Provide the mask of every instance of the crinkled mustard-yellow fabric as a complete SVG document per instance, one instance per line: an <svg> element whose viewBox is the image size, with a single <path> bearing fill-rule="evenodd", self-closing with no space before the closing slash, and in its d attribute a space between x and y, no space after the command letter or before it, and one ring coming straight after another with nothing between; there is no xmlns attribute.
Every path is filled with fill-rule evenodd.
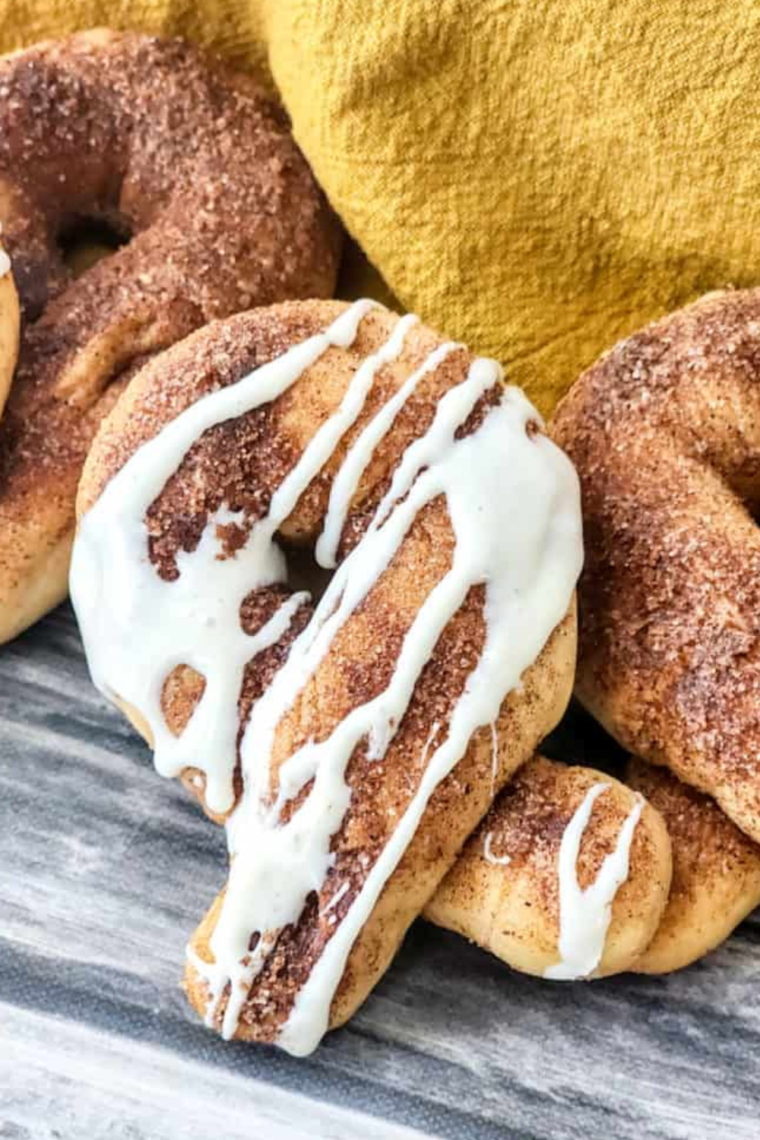
<svg viewBox="0 0 760 1140"><path fill-rule="evenodd" d="M292 117L295 134L340 216L401 303L444 332L504 361L511 379L523 385L546 413L584 365L628 330L708 289L760 281L760 6L753 0L381 0L0 0L0 50L98 24L187 37L221 52L237 65L268 68Z"/></svg>

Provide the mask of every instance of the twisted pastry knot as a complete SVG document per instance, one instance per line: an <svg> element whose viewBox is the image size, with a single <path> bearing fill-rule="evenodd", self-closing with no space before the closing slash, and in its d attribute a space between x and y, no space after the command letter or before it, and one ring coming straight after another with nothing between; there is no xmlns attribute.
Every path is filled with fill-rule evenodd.
<svg viewBox="0 0 760 1140"><path fill-rule="evenodd" d="M666 767L683 780L713 797L738 828L755 841L760 841L760 540L754 517L760 497L760 290L715 293L653 324L615 347L579 380L558 411L553 434L574 460L582 483L587 558L578 593L582 615L577 690L582 702L629 751Z"/></svg>
<svg viewBox="0 0 760 1140"><path fill-rule="evenodd" d="M410 922L419 913L502 785L562 715L572 685L575 645L574 586L581 564L580 513L575 475L519 391L503 387L500 368L371 303L307 302L249 312L201 330L142 369L103 426L90 453L81 486L72 591L94 678L152 740L160 772L183 775L212 815L226 819L232 860L229 882L191 941L186 983L190 999L226 1035L279 1043L296 1054L311 1050L326 1029L347 1019L384 971ZM317 603L295 586L293 566L312 547L322 571L334 571Z"/></svg>
<svg viewBox="0 0 760 1140"><path fill-rule="evenodd" d="M182 43L100 30L37 46L0 59L0 223L23 307L24 325L14 384L0 428L0 642L14 636L65 595L77 483L93 434L134 371L152 355L209 321L246 307L299 296L330 296L334 288L339 248L339 228L291 136L284 114L253 83ZM109 228L121 247L73 280L61 249L82 224ZM5 396L13 344L7 273L0 274L0 400Z"/></svg>
<svg viewBox="0 0 760 1140"><path fill-rule="evenodd" d="M459 442L472 438L487 472L494 460L480 431L504 396L490 367L418 326L362 303L351 308L310 303L251 314L205 331L158 361L139 378L97 439L82 485L74 591L95 675L155 746L160 770L180 773L215 819L226 818L238 874L204 919L189 948L188 989L194 1004L229 1035L279 1042L300 1053L355 1009L387 964L407 924L425 903L424 916L479 943L518 969L552 978L597 977L627 969L658 973L686 965L717 945L760 899L760 851L708 798L641 760L630 762L623 784L610 776L537 757L524 765L494 802L441 882L458 849L496 792L564 708L573 658L566 617L556 625L514 692L502 675L491 730L464 734L460 759L429 776L489 644L488 573L473 601L472 566L429 637L419 617L456 567L462 525L444 477L415 503L417 485ZM319 605L286 585L283 556L270 545L274 533L288 554L291 588L311 543L323 568L341 566ZM405 652L423 639L395 719L391 697ZM502 492L512 478L515 436L506 428L500 440ZM383 531L410 501L403 537L384 550ZM522 405L517 441L536 440L537 423ZM484 507L460 466L455 474L472 512ZM415 832L404 824L423 790ZM325 960L342 941L340 956L325 980ZM516 518L506 507L507 533L517 542ZM386 856L400 833L400 855ZM293 872L301 894L288 895ZM109 565L108 550L124 556Z"/></svg>

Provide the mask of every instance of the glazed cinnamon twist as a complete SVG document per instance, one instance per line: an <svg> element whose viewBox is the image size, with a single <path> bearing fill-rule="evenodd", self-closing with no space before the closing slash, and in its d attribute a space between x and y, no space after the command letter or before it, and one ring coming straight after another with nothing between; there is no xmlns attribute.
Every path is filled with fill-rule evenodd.
<svg viewBox="0 0 760 1140"><path fill-rule="evenodd" d="M226 818L233 860L229 882L192 939L186 986L192 1003L227 1036L277 1042L296 1054L312 1049L324 1031L349 1017L386 968L411 920L419 913L495 795L564 711L572 681L574 650L573 588L581 560L579 507L573 468L543 434L533 409L516 390L503 387L500 370L415 323L368 303L309 302L253 311L207 327L145 366L98 433L82 481L71 586L94 678L152 739L160 772L183 775L213 815ZM290 588L284 553L309 550L332 576L318 604Z"/></svg>
<svg viewBox="0 0 760 1140"><path fill-rule="evenodd" d="M716 946L760 899L760 850L734 827L715 804L665 772L635 761L626 777L634 790L646 793L648 804L606 774L536 759L527 764L498 798L425 909L425 916L478 942L516 968L547 977L596 977L626 969L658 973L684 966ZM204 391L181 391L193 378L190 350L157 360L150 379L137 381L134 405L128 399L106 425L95 446L82 491L82 511L90 511L123 463L140 451L157 426L144 421L144 405L168 384L172 406L150 411L160 426ZM358 419L316 479L326 478L330 489L321 488L322 507L314 507L312 485L282 529L296 545L322 524L297 521L303 508L311 521L328 505L356 454L366 407L353 404ZM237 504L241 490L254 491L259 502L263 472L276 465L268 448L260 469L244 437L236 434L223 446L210 438L187 476L197 492L199 465L218 463L219 454L242 458L225 477L225 495ZM309 373L299 375L295 393L307 389L295 421L292 406L284 419L299 428L296 453L306 451L313 421L321 425L338 395L321 396L334 383L335 361L317 373L311 387L304 385ZM178 667L161 688L161 711L175 734L185 728L205 686L197 671ZM250 702L281 666L293 639L311 612L304 601L292 611L293 626L263 650L244 676ZM198 546L199 519L189 531L187 501L176 486L168 496L163 526L183 548ZM351 548L378 503L360 504L353 533L350 513L338 529L325 527L319 544L330 565L337 545ZM241 612L255 627L286 596L278 585L272 599L265 588L249 595ZM246 331L260 346L271 338L264 357L281 352L281 319L264 332L269 314L252 314L253 328ZM174 762L212 815L226 815L225 805L206 798L206 775L191 765L183 768ZM290 309L285 326L300 339L319 324L298 325L295 317L315 316L314 305ZM419 353L394 380L403 393L425 351L437 353L434 339L420 344ZM367 405L371 403L394 360L376 361L377 375L365 376ZM231 553L240 549L239 520L226 521L216 531ZM195 941L206 958L221 908L219 901ZM152 732L146 716L116 689L111 691L150 739ZM336 891L325 903L320 919L339 922L339 903L347 891ZM366 467L354 464L354 478L362 477L379 456L365 447ZM399 401L393 417L385 422L397 430L410 406ZM414 327L402 322L395 329L404 333L392 350L401 353ZM212 343L219 361L219 341L204 332L193 339L192 347ZM194 1001L202 1006L205 999L200 980L191 970ZM258 449L273 427L269 419L254 432ZM369 421L376 424L390 401L380 387L380 411ZM386 472L397 469L402 448L379 469ZM152 553L158 566L167 552L161 540ZM241 773L235 771L232 800L241 794ZM359 331L364 334L378 314L366 313ZM300 948L291 954L290 968L302 961ZM163 529L153 520L149 530L155 539ZM253 1032L237 1027L240 1036L258 1036L256 1023ZM193 961L210 980L202 957ZM229 337L224 349L240 351ZM226 995L210 1010L219 1014ZM406 426L412 436L415 414ZM214 478L227 470L212 467ZM219 489L211 502L219 508Z"/></svg>
<svg viewBox="0 0 760 1140"><path fill-rule="evenodd" d="M339 240L337 225L292 138L284 115L248 77L236 75L183 43L98 30L40 45L0 60L0 219L23 307L24 323L18 369L0 430L0 641L13 636L65 595L77 481L93 434L131 375L147 357L214 319L253 305L296 296L330 296L335 282ZM60 243L82 223L108 224L122 247L73 281L65 265Z"/></svg>

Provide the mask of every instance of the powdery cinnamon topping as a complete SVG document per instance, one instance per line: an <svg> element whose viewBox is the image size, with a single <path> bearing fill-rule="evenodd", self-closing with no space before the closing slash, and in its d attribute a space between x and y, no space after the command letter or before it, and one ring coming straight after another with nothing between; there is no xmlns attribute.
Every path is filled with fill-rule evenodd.
<svg viewBox="0 0 760 1140"><path fill-rule="evenodd" d="M664 823L636 792L599 771L553 762L539 755L528 761L496 799L484 819L466 843L461 855L425 908L425 918L474 940L512 967L537 976L565 980L603 976L629 969L651 940L663 914L671 878L670 842Z"/></svg>
<svg viewBox="0 0 760 1140"><path fill-rule="evenodd" d="M736 824L755 839L760 839L760 541L754 517L760 496L760 291L716 293L654 324L618 345L579 380L557 412L553 435L572 457L581 477L585 526L586 563L580 586L581 638L577 688L582 700L623 745L647 759L668 765L684 780L713 795Z"/></svg>
<svg viewBox="0 0 760 1140"><path fill-rule="evenodd" d="M507 455L515 433L522 477L535 463L536 510L528 515L541 556L524 579L532 590L546 571L540 602L550 608L530 622L532 635L547 655L546 692L564 689L565 665L551 675L580 558L577 505L571 468L532 426L533 412L519 394L502 389L494 362L477 362L460 346L453 346L418 381L376 445L362 455L338 549L342 567L354 566L328 606L302 605L286 634L265 651L275 657L262 676L262 654L247 663L237 713L239 753L228 828L235 859L230 883L193 938L188 984L191 998L224 1033L281 1043L297 1052L313 1047L330 1014L357 1003L386 966L402 933L509 772L505 762L494 779L490 722L477 721L431 786L431 764L463 731L456 722L467 702L491 692L489 677L468 693L496 624L499 582L476 576L457 605L443 604L441 629L417 667L420 612L451 579L463 558L452 528L464 518L443 475L440 492L430 491L443 454L471 455L466 442L484 439L490 456ZM442 344L436 334L411 324L397 353L379 367L369 365L393 338L397 317L378 308L311 302L246 313L201 331L143 369L102 430L87 463L80 494L81 532L74 595L96 676L100 666L95 628L104 607L92 606L88 549L101 531L91 525L123 476L187 414L215 417L213 400L246 391L249 410L231 420L228 413L177 451L174 472L147 508L150 561L167 590L182 582L183 570L205 547L213 519L218 561L243 552L302 467L310 473L292 509L277 530L282 545L313 546L322 529L336 474L394 395ZM304 904L274 931L246 919L246 905L260 905L276 874L250 891L241 889L241 875L259 875L268 845L250 862L246 839L269 810L277 812L277 832L266 831L270 846L318 805L334 813L337 795L346 805L331 831L323 869L320 849ZM332 983L320 984L319 1010L302 1029L303 997L351 922L418 799L425 823L413 829L382 881L398 893L393 916L359 924L356 944ZM162 689L161 712L175 730L187 726L204 692L198 674L181 668ZM342 781L319 792L340 756L332 742L377 704L377 714L348 745ZM272 585L246 598L253 633L272 622ZM536 693L528 676L523 701L536 707L536 736L545 731L546 693ZM196 790L207 796L220 758L200 756L193 767L208 774ZM525 733L517 707L505 703L499 732ZM309 453L343 415L348 418L311 469ZM409 674L409 698L389 720L393 686ZM289 870L278 888L285 896L304 869L288 847ZM247 942L240 963L229 958L236 924L243 924ZM378 550L378 561L353 603L344 602L368 573L365 550ZM330 628L329 648L322 656L313 646L345 604L344 618ZM258 400L255 384L275 385L276 399ZM353 420L347 413L368 369L361 403ZM417 454L420 469L404 491L405 471ZM309 774L310 754L322 747L326 758ZM494 720L514 680L496 694ZM307 354L308 367L290 363L295 351ZM502 664L510 655L492 650L487 660ZM128 695L106 682L117 699ZM465 558L486 556L472 547ZM496 440L495 422L507 425ZM324 828L321 809L314 828Z"/></svg>
<svg viewBox="0 0 760 1140"><path fill-rule="evenodd" d="M0 604L13 605L20 585L72 527L75 489L92 435L114 401L109 386L136 360L167 346L208 321L254 305L292 297L330 295L335 281L339 241L337 225L291 136L285 115L250 81L181 42L99 30L36 47L0 60L0 219L27 321L14 386L0 430ZM64 266L58 240L84 221L103 220L128 243L73 281Z"/></svg>
<svg viewBox="0 0 760 1140"><path fill-rule="evenodd" d="M559 891L558 858L563 836L587 793L605 778L590 769L576 767L560 768L557 764L539 756L518 772L489 811L478 831L481 844L485 835L490 834L490 850L496 856L509 855L508 874L518 874L529 864L535 889L534 903L559 922ZM607 781L608 793L597 797L593 804L593 826L584 830L576 865L578 884L585 891L597 880L604 860L611 852L632 805L630 799L615 781ZM632 859L647 859L647 836L643 832L634 839Z"/></svg>
<svg viewBox="0 0 760 1140"><path fill-rule="evenodd" d="M164 579L175 579L177 551L194 552L207 521L225 502L232 512L243 512L247 526L267 513L273 494L321 422L327 418L351 368L377 345L391 324L380 312L369 314L360 326L352 360L339 369L329 357L300 382L297 391L205 432L148 512L151 560ZM80 493L79 513L84 515L109 480L148 438L203 396L238 381L240 377L283 355L289 347L317 333L342 311L339 302L292 303L246 313L200 331L144 369L135 387L135 409L106 424L91 457ZM321 731L340 722L352 706L365 702L385 686L402 639L427 592L447 566L452 536L438 509L428 535L423 525L430 511L420 516L420 543L440 541L440 565L423 560L415 587L405 584L406 566L402 564L367 613L360 638L346 664L342 696L328 719L323 702L317 702L291 740L294 747L319 726ZM471 357L460 347L423 380L393 421L393 429L372 461L346 523L340 553L345 554L357 544L389 485L390 475L409 443L431 424L440 395L465 378ZM315 541L327 506L331 478L359 431L349 431L329 464L312 481L282 531L297 546ZM305 604L289 631L246 669L240 707L246 717L313 609ZM182 684L175 684L164 710L174 728L187 723L199 692L197 674L184 670ZM405 374L420 366L439 341L421 326L408 341L400 365ZM399 373L389 368L379 373L366 402L365 423L395 391ZM271 587L249 597L241 614L246 631L253 634L263 621L251 619L252 610L274 594ZM438 671L437 688L448 682L448 668ZM478 631L475 657L482 646L482 628ZM203 798L204 782L191 788ZM371 775L383 776L382 766L374 766ZM442 716L450 706L447 698L441 705Z"/></svg>
<svg viewBox="0 0 760 1140"><path fill-rule="evenodd" d="M694 902L716 879L731 883L741 882L748 874L757 877L760 858L760 848L734 825L711 798L678 780L672 773L634 758L629 762L626 781L644 796L666 821L674 853L672 895Z"/></svg>

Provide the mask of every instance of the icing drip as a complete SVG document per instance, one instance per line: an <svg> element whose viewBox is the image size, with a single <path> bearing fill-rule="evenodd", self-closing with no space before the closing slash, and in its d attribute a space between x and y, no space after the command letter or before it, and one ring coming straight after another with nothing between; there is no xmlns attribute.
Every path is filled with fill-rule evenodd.
<svg viewBox="0 0 760 1140"><path fill-rule="evenodd" d="M508 865L511 861L511 857L507 854L500 856L493 855L492 846L492 840L493 834L490 830L486 835L484 840L483 855L487 862L496 865Z"/></svg>
<svg viewBox="0 0 760 1140"><path fill-rule="evenodd" d="M322 910L322 915L327 914L334 909L334 908L349 889L349 883L344 881L338 888L335 893L326 904Z"/></svg>
<svg viewBox="0 0 760 1140"><path fill-rule="evenodd" d="M198 767L206 777L205 801L212 811L224 813L234 805L233 784L239 723L237 707L245 665L258 653L279 640L299 606L310 599L307 593L294 594L253 638L240 629L240 606L250 591L286 581L286 562L273 536L361 410L373 376L368 360L358 369L338 411L324 423L273 496L268 515L255 523L234 558L219 559L218 526L244 520L223 508L209 520L196 551L177 555L178 580L167 583L150 564L145 514L195 442L206 430L277 398L332 345L348 347L356 337L360 321L374 303L362 300L344 312L327 331L306 341L232 385L198 400L137 451L113 478L82 521L73 552L70 586L93 679L104 694L139 709L151 729L158 773L175 777L186 767ZM183 733L176 738L167 727L161 708L162 687L171 670L184 663L206 677L205 691Z"/></svg>
<svg viewBox="0 0 760 1140"><path fill-rule="evenodd" d="M295 639L286 661L252 710L239 747L243 794L226 824L232 864L229 882L210 942L214 963L190 957L209 987L208 1022L212 1024L227 995L221 1031L232 1037L249 991L283 928L298 921L310 892L321 890L333 862L330 842L343 823L352 796L345 773L354 748L366 740L369 760L384 756L409 705L417 681L443 631L475 585L485 586L485 645L447 724L433 725L426 745L422 779L374 866L360 859L366 878L323 949L280 1032L279 1044L297 1055L313 1050L328 1026L330 1005L352 945L416 831L431 794L462 757L475 730L496 724L505 695L515 688L567 611L582 561L578 483L569 461L545 436L528 431L538 415L518 390L498 387L502 372L496 362L477 359L462 382L442 396L428 430L408 447L363 538L336 570L306 629ZM197 551L178 558L179 581L163 583L149 563L144 515L199 434L211 426L274 399L332 344L350 345L370 302L357 302L324 333L297 346L237 384L199 400L134 455L108 485L79 528L72 573L72 591L93 673L102 690L146 711L156 740L156 766L167 775L193 765L207 774L207 803L231 806L239 686L253 641L234 629L243 597L254 588L285 579L284 557L274 541L276 531L360 414L376 371L400 354L412 317L398 322L386 344L358 367L338 411L321 426L234 558L217 561L216 527L231 515L223 508L209 523ZM271 803L270 768L276 729L330 650L336 635L389 566L423 506L444 495L456 544L451 567L426 598L404 640L392 678L384 692L352 710L327 738L302 744L279 768L277 798ZM335 478L318 554L323 565L332 566L351 501L366 466L416 384L457 346L443 344L392 396L359 435ZM168 672L178 664L190 664L207 678L206 691L182 737L171 737L161 720L160 689ZM275 642L305 597L296 594L256 636ZM476 431L458 440L457 433L483 395L500 392ZM299 808L283 823L283 805L300 794Z"/></svg>
<svg viewBox="0 0 760 1140"><path fill-rule="evenodd" d="M323 880L331 864L330 841L351 800L344 773L355 746L367 737L369 758L383 756L408 705L415 684L440 635L474 584L486 583L486 645L452 715L447 738L432 754L418 789L352 905L298 995L279 1042L296 1055L312 1050L327 1028L330 1003L354 941L417 828L430 795L461 758L474 731L497 720L504 695L514 688L566 611L581 563L575 479L565 457L543 436L528 437L526 426L535 413L521 393L508 388L476 433L456 441L456 430L500 375L495 363L477 360L465 381L444 395L428 432L409 447L366 535L337 570L307 630L297 639L285 664L252 712L241 751L246 794L229 822L230 848L235 857L221 914L211 940L216 972L222 970L231 980L231 996L224 1014L223 1033L234 1033L248 984L263 966L264 954L246 954L251 930L279 928L297 920L309 891ZM270 754L276 727L327 652L336 633L387 567L422 506L444 493L457 542L452 568L427 597L405 638L391 682L382 694L353 710L326 740L306 743L279 768L279 798L268 812L261 810L269 769L259 758ZM287 825L277 826L280 808L313 780L311 792ZM279 872L276 905L267 886ZM526 510L526 503L538 495L537 510Z"/></svg>
<svg viewBox="0 0 760 1140"><path fill-rule="evenodd" d="M11 272L11 260L7 253L2 249L0 249L0 279L1 279Z"/></svg>
<svg viewBox="0 0 760 1140"><path fill-rule="evenodd" d="M644 806L644 799L637 794L635 803L621 828L614 851L606 856L595 881L584 890L580 888L577 877L577 861L583 834L590 818L594 802L609 788L609 784L599 783L591 788L565 830L560 846L558 870L560 911L559 962L547 968L543 977L556 980L574 980L591 976L602 958L606 936L612 918L612 904L618 888L628 878L631 842Z"/></svg>
<svg viewBox="0 0 760 1140"><path fill-rule="evenodd" d="M333 568L337 565L337 549L350 507L351 501L363 474L376 449L390 429L398 413L424 377L435 371L443 360L455 349L462 346L447 342L434 351L418 370L412 373L395 395L384 405L363 431L345 458L333 482L324 526L315 548L316 559L322 567ZM417 319L413 314L400 319L396 328L403 335Z"/></svg>

